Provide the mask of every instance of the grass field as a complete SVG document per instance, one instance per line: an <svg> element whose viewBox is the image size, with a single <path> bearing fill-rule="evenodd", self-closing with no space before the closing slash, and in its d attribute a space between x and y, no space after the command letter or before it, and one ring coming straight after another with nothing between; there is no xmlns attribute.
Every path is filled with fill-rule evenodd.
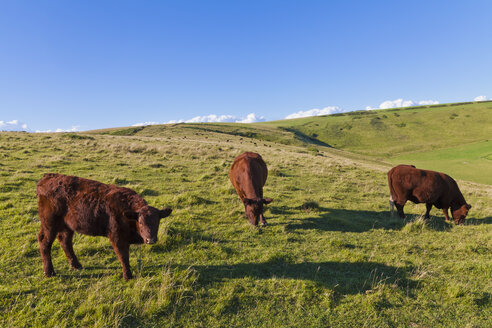
<svg viewBox="0 0 492 328"><path fill-rule="evenodd" d="M395 164L405 161L423 168L446 172L457 178L481 183L492 184L492 143L488 142L492 135L492 102L478 102L474 103L460 103L371 111L363 111L317 117L262 123L267 126L287 129L301 133L336 148L358 153Z"/></svg>
<svg viewBox="0 0 492 328"><path fill-rule="evenodd" d="M238 127L234 135L211 131L214 126L198 125L204 131L185 124L167 127L155 127L134 131L109 130L99 134L48 134L0 133L0 227L3 237L0 241L0 327L40 326L211 327L487 327L492 325L491 186L482 184L458 181L467 201L474 206L464 227L444 222L439 211L433 209L431 221L427 223L418 218L424 211L423 206L407 205L406 210L412 219L405 223L388 213L387 166L362 156L308 143L287 131L277 135L272 127L261 132L273 141L254 138L261 134L247 136L252 126ZM75 235L74 249L85 269L72 272L58 243L53 246L53 260L57 276L51 279L44 278L36 238L39 227L34 185L46 171L73 174L135 189L153 206L172 206L174 213L160 225L158 244L151 246L132 246L130 260L136 279L126 283L121 277L121 269L107 238ZM235 156L246 150L262 153L270 171L264 195L275 199L265 212L271 226L261 229L252 228L243 217L242 206L227 177L228 170Z"/></svg>
<svg viewBox="0 0 492 328"><path fill-rule="evenodd" d="M314 151L318 147L330 147L363 155L376 161L397 164L407 160L422 168L446 172L456 178L486 184L492 184L492 143L488 142L492 133L492 102L484 102L445 104L381 110L351 112L326 116L250 124L217 123L213 124L182 124L108 129L91 132L123 136L147 136L152 137L170 135L185 137L193 136L207 138L211 135L217 136L216 140L227 139L234 136L253 139L259 142L266 141L289 145L303 146Z"/></svg>
<svg viewBox="0 0 492 328"><path fill-rule="evenodd" d="M488 140L492 134L492 102L479 102L475 103L461 103L378 110L352 112L332 115L262 123L264 125L294 129L306 135L337 148L371 156L383 158L388 158L412 152L425 151L453 147L464 144Z"/></svg>
<svg viewBox="0 0 492 328"><path fill-rule="evenodd" d="M390 158L389 161L395 164L402 163L410 163L423 168L442 171L454 177L459 177L465 180L479 182L492 185L492 140L485 141L462 145L456 147L448 148L425 152L416 152Z"/></svg>

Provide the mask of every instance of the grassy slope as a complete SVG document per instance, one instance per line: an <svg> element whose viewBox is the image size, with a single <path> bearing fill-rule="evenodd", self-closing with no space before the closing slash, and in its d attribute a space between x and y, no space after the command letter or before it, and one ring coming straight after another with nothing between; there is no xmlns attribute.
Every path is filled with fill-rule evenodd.
<svg viewBox="0 0 492 328"><path fill-rule="evenodd" d="M120 133L121 129L106 131L135 136L0 133L0 250L0 326L99 326L266 327L372 326L391 327L485 327L491 325L492 300L491 213L492 190L490 186L460 181L460 187L473 207L465 227L444 223L438 210L428 225L418 221L404 223L387 213L388 196L385 173L389 167L323 147L313 148L300 147L303 141L289 132L279 136L276 129L265 126L261 142L238 133L224 137L223 132L198 131L185 125L154 127ZM175 212L161 224L158 244L151 246L132 246L130 262L137 278L128 283L121 280L121 269L107 239L76 235L74 249L85 269L79 272L70 271L59 245L55 241L53 255L57 277L48 280L43 277L36 239L39 223L36 211L35 184L45 171L72 174L134 188L154 206L171 205ZM242 206L227 178L227 173L234 157L245 150L259 151L271 169L264 195L275 199L265 212L271 226L260 230L251 228L243 217ZM422 214L423 206L407 205L407 213ZM137 266L137 257L142 258L141 267Z"/></svg>
<svg viewBox="0 0 492 328"><path fill-rule="evenodd" d="M312 117L263 123L266 125L293 128L307 135L312 136L335 147L363 154L385 158L414 151L424 151L452 147L463 144L486 140L492 135L492 102L479 102L464 104L449 104L382 110L353 112L320 117Z"/></svg>
<svg viewBox="0 0 492 328"><path fill-rule="evenodd" d="M205 137L212 133L227 139L232 135L291 145L309 146L313 151L315 147L329 146L370 157L375 160L394 164L411 163L419 167L446 172L456 178L492 185L492 144L487 142L492 134L492 102L479 102L436 105L371 111L362 111L318 117L314 117L253 124L232 124L228 123L172 125L107 129L92 132L120 135L158 136L168 134L172 131L177 136L185 136L192 135Z"/></svg>
<svg viewBox="0 0 492 328"><path fill-rule="evenodd" d="M289 128L315 138L334 147L381 159L394 164L403 162L415 164L422 167L446 172L457 178L483 183L492 184L492 143L487 142L492 134L492 102L480 102L463 104L450 104L372 111L366 111L317 117L262 123L267 126Z"/></svg>
<svg viewBox="0 0 492 328"><path fill-rule="evenodd" d="M479 142L462 145L454 147L441 149L428 152L415 152L393 157L389 160L393 163L410 163L423 168L434 170L443 171L454 177L470 181L474 181L492 185L492 140L488 140Z"/></svg>

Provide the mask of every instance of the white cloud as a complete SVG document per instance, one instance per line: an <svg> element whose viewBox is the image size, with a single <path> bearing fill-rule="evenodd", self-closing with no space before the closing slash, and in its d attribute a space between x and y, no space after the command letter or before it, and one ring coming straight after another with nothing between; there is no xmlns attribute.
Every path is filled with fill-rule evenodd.
<svg viewBox="0 0 492 328"><path fill-rule="evenodd" d="M181 119L179 120L171 120L167 122L158 123L161 124L169 124L184 123L185 121Z"/></svg>
<svg viewBox="0 0 492 328"><path fill-rule="evenodd" d="M254 113L250 113L245 117L239 117L232 115L218 115L212 114L205 116L198 116L188 120L180 120L177 122L194 123L202 123L209 122L207 123L219 122L223 122L246 123L252 123L256 122L265 121L265 118L262 116L258 116ZM171 123L174 121L170 121L167 123Z"/></svg>
<svg viewBox="0 0 492 328"><path fill-rule="evenodd" d="M478 96L474 98L474 101L486 101L487 99L487 97L482 95L480 96Z"/></svg>
<svg viewBox="0 0 492 328"><path fill-rule="evenodd" d="M421 105L428 105L439 104L439 102L435 100L423 100L416 102L409 100L405 100L401 98L393 100L389 100L382 102L378 107L366 106L365 110L383 109L401 107L405 107ZM306 117L315 116L326 115L352 111L343 109L337 106L329 106L321 109L317 109L317 108L305 111L301 111L287 115L284 119L290 119Z"/></svg>
<svg viewBox="0 0 492 328"><path fill-rule="evenodd" d="M232 115L221 115L209 114L211 115L201 116L197 116L185 121L187 123L203 123L222 122L234 122L236 119L236 117Z"/></svg>
<svg viewBox="0 0 492 328"><path fill-rule="evenodd" d="M419 105L432 105L439 104L439 101L433 100L423 100L418 102Z"/></svg>
<svg viewBox="0 0 492 328"><path fill-rule="evenodd" d="M257 115L253 113L249 113L246 118L240 120L236 120L236 123L252 123L256 122L265 121L265 118L262 116L255 116Z"/></svg>
<svg viewBox="0 0 492 328"><path fill-rule="evenodd" d="M28 131L27 124L19 122L18 120L5 121L1 121L0 119L0 131Z"/></svg>
<svg viewBox="0 0 492 328"><path fill-rule="evenodd" d="M145 122L133 124L132 126L141 126L154 125L163 124L158 122L154 122L150 121L152 122Z"/></svg>
<svg viewBox="0 0 492 328"><path fill-rule="evenodd" d="M330 106L320 109L315 108L305 111L299 111L295 113L290 114L285 117L285 119L290 119L306 117L315 116L326 115L343 112L343 111L340 107L336 106Z"/></svg>
<svg viewBox="0 0 492 328"><path fill-rule="evenodd" d="M0 131L20 131L33 132L33 131L28 128L28 125L18 120L4 121L0 120ZM39 133L44 132L48 133L53 132L74 132L79 131L79 126L73 126L69 129L64 129L58 128L54 130L48 129L50 130L38 130L34 131L34 132Z"/></svg>
<svg viewBox="0 0 492 328"><path fill-rule="evenodd" d="M68 129L64 129L58 128L55 130L37 130L34 132L39 133L49 133L56 132L54 133L69 132L76 132L80 130L78 130L79 126L72 126L72 128Z"/></svg>
<svg viewBox="0 0 492 328"><path fill-rule="evenodd" d="M439 101L433 100L423 100L419 101L405 100L401 98L393 100L387 100L381 103L378 107L366 106L366 110L381 109L395 108L402 107L408 107L420 105L432 105L439 104Z"/></svg>
<svg viewBox="0 0 492 328"><path fill-rule="evenodd" d="M383 102L379 105L379 109L383 109L401 107L406 107L413 106L415 103L413 101L409 100L404 100L401 98L394 100L388 100Z"/></svg>
<svg viewBox="0 0 492 328"><path fill-rule="evenodd" d="M254 113L250 113L245 117L239 117L232 115L219 115L213 114L202 116L197 116L187 120L179 119L181 120L172 120L165 122L160 123L158 122L146 122L133 124L132 126L140 126L162 124L190 123L215 123L220 122L243 123L252 123L256 122L265 121L265 119L263 116L259 116Z"/></svg>

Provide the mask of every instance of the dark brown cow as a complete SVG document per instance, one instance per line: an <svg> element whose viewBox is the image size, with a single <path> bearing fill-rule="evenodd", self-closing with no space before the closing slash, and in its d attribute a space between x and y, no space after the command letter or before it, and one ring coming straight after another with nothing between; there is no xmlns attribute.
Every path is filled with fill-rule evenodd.
<svg viewBox="0 0 492 328"><path fill-rule="evenodd" d="M110 185L87 179L59 174L46 174L37 184L38 210L41 223L41 227L38 237L45 275L49 278L55 274L51 258L51 247L54 240L57 237L72 268L77 269L82 268L73 251L72 240L74 231L87 235L98 236L105 236L109 238L123 268L123 275L126 280L131 279L132 275L129 262L129 244L154 244L157 240L157 235L160 219L169 216L172 210L168 208L160 210L148 205L144 199L131 189Z"/></svg>
<svg viewBox="0 0 492 328"><path fill-rule="evenodd" d="M230 170L229 175L230 180L237 192L245 207L245 215L251 224L257 226L259 219L262 225L266 225L267 223L263 215L263 205L271 202L272 198L263 198L263 187L267 179L268 171L265 163L259 154L251 152L245 152L235 158Z"/></svg>
<svg viewBox="0 0 492 328"><path fill-rule="evenodd" d="M400 218L405 218L403 208L407 200L417 203L426 203L426 209L425 218L428 219L430 211L433 205L438 208L442 209L446 220L449 220L448 209L451 208L452 216L457 224L463 224L471 205L467 204L454 179L443 173L427 170L418 169L411 165L399 165L388 171L388 183L390 191L390 205L395 204Z"/></svg>

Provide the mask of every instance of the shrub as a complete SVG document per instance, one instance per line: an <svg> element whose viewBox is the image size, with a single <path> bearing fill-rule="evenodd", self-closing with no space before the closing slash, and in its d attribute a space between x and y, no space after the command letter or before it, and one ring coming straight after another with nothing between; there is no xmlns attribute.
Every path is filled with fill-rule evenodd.
<svg viewBox="0 0 492 328"><path fill-rule="evenodd" d="M78 140L94 140L94 137L91 136L81 135L73 133L66 133L62 135L62 136L69 139Z"/></svg>
<svg viewBox="0 0 492 328"><path fill-rule="evenodd" d="M305 201L300 207L301 210L308 212L312 211L316 211L319 210L319 205L317 202L313 201Z"/></svg>

